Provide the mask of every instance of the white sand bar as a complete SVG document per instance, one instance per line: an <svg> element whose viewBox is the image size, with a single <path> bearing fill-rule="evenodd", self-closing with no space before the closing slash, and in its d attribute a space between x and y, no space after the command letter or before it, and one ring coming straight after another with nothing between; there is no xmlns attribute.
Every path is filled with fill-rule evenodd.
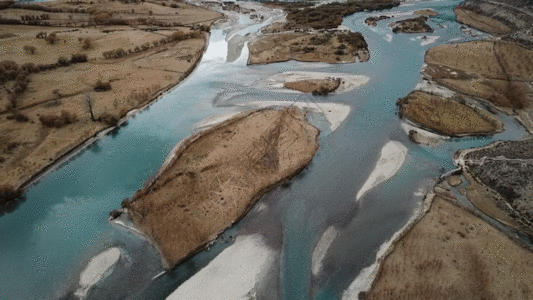
<svg viewBox="0 0 533 300"><path fill-rule="evenodd" d="M85 270L84 270L80 276L80 282L79 280L80 287L75 293L75 295L82 299L85 297L89 289L98 282L106 277L111 273L113 268L120 258L121 252L119 248L114 247L107 250L103 252L92 258Z"/></svg>
<svg viewBox="0 0 533 300"><path fill-rule="evenodd" d="M323 114L330 124L331 131L336 130L340 124L344 121L349 114L351 109L348 105L333 103L321 103L298 101L299 102L283 101L258 101L254 102L249 102L241 106L250 106L258 108L262 108L272 106L294 106L300 108L306 108L314 112L318 113Z"/></svg>
<svg viewBox="0 0 533 300"><path fill-rule="evenodd" d="M326 255L328 249L337 236L339 232L334 226L330 226L323 234L317 245L314 250L312 257L312 271L313 275L317 275L322 268L322 262Z"/></svg>
<svg viewBox="0 0 533 300"><path fill-rule="evenodd" d="M356 200L358 200L368 191L382 182L392 177L400 168L405 160L407 153L407 148L399 142L395 141L390 141L381 149L381 155L373 171L365 183L356 196Z"/></svg>
<svg viewBox="0 0 533 300"><path fill-rule="evenodd" d="M332 78L335 79L340 78L342 81L335 93L342 93L356 88L368 82L370 78L366 76L360 75L354 75L343 73L335 73L313 72L304 72L297 71L293 72L286 72L272 76L268 80L268 85L269 89L287 92L292 91L283 87L283 83L305 80L311 80Z"/></svg>
<svg viewBox="0 0 533 300"><path fill-rule="evenodd" d="M205 267L184 283L166 299L169 300L230 300L247 299L254 294L253 290L260 277L273 261L275 257L275 252L267 247L259 235L238 236L235 243L223 251Z"/></svg>

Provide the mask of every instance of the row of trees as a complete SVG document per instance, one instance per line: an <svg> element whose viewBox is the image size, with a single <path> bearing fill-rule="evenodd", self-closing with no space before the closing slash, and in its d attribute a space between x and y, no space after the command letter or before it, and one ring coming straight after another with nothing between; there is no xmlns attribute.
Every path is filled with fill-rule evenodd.
<svg viewBox="0 0 533 300"><path fill-rule="evenodd" d="M21 18L22 21L37 20L48 20L50 19L50 15L48 14L35 15L31 15L27 14L29 15L22 15Z"/></svg>
<svg viewBox="0 0 533 300"><path fill-rule="evenodd" d="M200 38L202 35L202 33L198 31L189 32L187 33L181 31L177 31L167 37L150 43L148 42L140 46L135 46L137 47L127 50L122 49L124 48L119 48L112 50L103 52L103 58L108 59L118 58L126 56L130 54L137 53L141 51L145 51L154 47L165 44L170 42L181 41L189 39Z"/></svg>

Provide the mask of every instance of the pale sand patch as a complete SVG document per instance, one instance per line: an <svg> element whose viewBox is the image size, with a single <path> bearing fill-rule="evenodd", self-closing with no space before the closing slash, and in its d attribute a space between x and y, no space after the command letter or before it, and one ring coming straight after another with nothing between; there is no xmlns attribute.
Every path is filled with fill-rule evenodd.
<svg viewBox="0 0 533 300"><path fill-rule="evenodd" d="M315 248L312 257L312 271L313 275L317 275L322 268L322 262L326 254L328 249L337 236L339 232L334 226L330 226L323 234Z"/></svg>
<svg viewBox="0 0 533 300"><path fill-rule="evenodd" d="M275 257L275 252L266 246L261 236L257 235L239 236L233 245L224 250L205 267L184 283L166 299L169 300L179 300L183 299L194 300L206 300L249 299L249 296L255 296L253 290L262 272L269 267Z"/></svg>
<svg viewBox="0 0 533 300"><path fill-rule="evenodd" d="M323 114L327 120L331 124L330 127L331 131L335 131L338 127L346 118L349 114L351 109L348 105L333 103L317 103L301 102L279 101L258 101L246 103L240 106L250 106L258 108L263 108L271 106L294 106L300 108L306 108L314 112Z"/></svg>
<svg viewBox="0 0 533 300"><path fill-rule="evenodd" d="M449 98L454 96L455 92L437 85L438 84L432 83L426 80L421 83L418 83L416 87L415 86L415 90L419 90L430 93L433 93L443 97ZM425 65L421 68L423 69L427 67L427 65Z"/></svg>
<svg viewBox="0 0 533 300"><path fill-rule="evenodd" d="M106 277L111 273L113 268L120 258L121 254L121 250L115 247L103 252L92 258L85 270L84 270L80 276L80 282L79 280L80 288L75 291L75 295L82 299L86 296L90 288L98 282Z"/></svg>
<svg viewBox="0 0 533 300"><path fill-rule="evenodd" d="M297 71L293 72L286 72L272 76L268 80L268 85L269 89L274 90L282 91L286 92L287 91L294 92L291 90L283 88L283 84L287 82L292 82L304 80L324 79L331 78L340 78L342 81L340 85L334 93L341 93L349 91L367 83L370 79L369 77L361 75L354 75L343 73L334 73L312 72L300 72Z"/></svg>
<svg viewBox="0 0 533 300"><path fill-rule="evenodd" d="M224 121L233 117L241 113L240 111L235 111L237 112L230 112L230 113L214 115L202 120L195 125L195 130L201 130L209 128Z"/></svg>
<svg viewBox="0 0 533 300"><path fill-rule="evenodd" d="M373 171L365 183L356 196L356 200L358 200L368 191L382 182L392 177L400 168L405 160L407 153L407 148L399 142L395 141L390 141L381 149L381 155Z"/></svg>
<svg viewBox="0 0 533 300"><path fill-rule="evenodd" d="M401 122L401 126L404 131L408 134L412 130L423 136L428 139L440 140L444 140L449 139L449 138L450 137L437 134L420 128L405 122Z"/></svg>
<svg viewBox="0 0 533 300"><path fill-rule="evenodd" d="M420 46L424 46L435 43L440 37L441 36L426 36L425 35L426 39L424 39L421 37L417 38L423 41L422 42L421 44L420 42Z"/></svg>

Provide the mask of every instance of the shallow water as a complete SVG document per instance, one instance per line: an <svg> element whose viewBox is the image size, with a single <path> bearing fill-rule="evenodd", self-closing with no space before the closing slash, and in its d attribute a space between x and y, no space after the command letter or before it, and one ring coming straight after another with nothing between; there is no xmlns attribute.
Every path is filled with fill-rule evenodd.
<svg viewBox="0 0 533 300"><path fill-rule="evenodd" d="M515 139L525 136L525 131L510 117L502 115L507 131L492 137L453 139L436 148L413 144L400 126L395 103L397 98L406 96L421 80L420 71L425 50L452 39L464 38L451 10L460 1L436 1L432 2L413 2L390 11L399 12L431 7L441 14L430 23L437 31L430 35L440 37L435 44L421 46L415 35L395 35L387 37L386 20L373 30L363 24L365 17L376 13L360 13L346 18L343 25L363 33L370 47L371 61L364 63L328 65L324 64L291 62L260 66L246 66L247 48L235 62L227 64L227 30L213 29L208 49L199 67L188 79L138 115L113 134L107 135L68 162L47 175L27 192L26 199L16 211L0 217L0 299L45 299L70 298L69 294L78 288L79 275L92 257L111 247L120 247L124 254L111 275L89 292L89 299L162 299L233 242L228 237L245 232L262 234L270 247L281 254L265 281L257 288L259 298L274 299L338 299L361 270L372 264L379 246L405 224L422 198L413 194L428 187L431 179L454 168L451 158L456 150L488 144L494 140ZM121 200L130 196L157 171L174 145L193 131L197 123L208 116L235 111L234 105L261 100L303 100L342 103L352 107L350 115L335 132L322 132L319 151L310 166L294 179L289 187L279 187L259 200L269 208L262 211L253 211L220 239L209 251L202 252L172 271L152 280L161 270L160 258L148 241L134 233L107 221L107 212L120 207ZM257 87L270 76L285 71L300 71L343 72L371 77L367 84L347 93L325 97L269 92ZM372 171L382 148L389 140L399 141L409 149L406 161L395 176L371 190L356 202L355 196ZM321 273L314 278L311 272L311 258L314 248L324 231L333 224L340 232L327 251ZM242 35L260 29L256 26L240 30ZM434 23L442 23L447 28L440 28ZM242 23L251 24L243 17Z"/></svg>

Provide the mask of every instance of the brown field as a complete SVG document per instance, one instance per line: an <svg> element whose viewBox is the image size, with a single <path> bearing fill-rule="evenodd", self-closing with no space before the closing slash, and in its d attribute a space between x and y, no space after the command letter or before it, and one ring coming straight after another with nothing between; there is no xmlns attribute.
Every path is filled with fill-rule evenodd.
<svg viewBox="0 0 533 300"><path fill-rule="evenodd" d="M482 31L487 32L492 34L501 35L507 34L513 32L513 29L509 27L503 23L499 21L471 10L466 9L458 7L454 9L456 16L457 21L461 23L466 24Z"/></svg>
<svg viewBox="0 0 533 300"><path fill-rule="evenodd" d="M425 61L429 66L422 73L440 84L460 93L483 100L508 113L515 115L528 130L533 130L529 121L533 100L533 90L530 82L533 81L533 50L529 50L517 44L498 41L475 41L463 43L442 45L432 48L426 52Z"/></svg>
<svg viewBox="0 0 533 300"><path fill-rule="evenodd" d="M418 124L437 133L452 136L458 136L488 134L494 133L502 130L503 126L500 121L480 109L475 109L456 100L451 98L445 98L420 91L413 91L406 97L399 101L401 115Z"/></svg>
<svg viewBox="0 0 533 300"><path fill-rule="evenodd" d="M482 220L445 200L452 196L449 192L444 195L437 194L428 213L409 231L399 241L383 262L371 290L363 299L371 300L430 299L533 299L533 275L530 271L533 267L533 253L523 248L506 236Z"/></svg>
<svg viewBox="0 0 533 300"><path fill-rule="evenodd" d="M63 1L38 3L40 9L60 9L64 12L43 12L51 15L46 24L38 26L22 25L0 25L0 35L8 37L2 39L0 70L0 150L0 182L19 188L35 174L69 151L100 131L114 125L130 110L144 106L165 90L175 85L186 77L193 69L202 56L206 41L208 27L191 26L194 21L209 25L217 18L222 17L219 13L177 2L172 8L169 1L164 7L162 2L145 2L137 4L127 4L117 1L96 1L93 5L85 3L73 5ZM146 24L115 25L106 23L75 25L85 20L91 20L104 12L109 20L136 20L140 18L153 18ZM0 11L1 16L11 18L35 14L44 11L9 8ZM56 39L52 44L36 35L42 31L48 36L55 32ZM24 50L25 45L34 46L34 53ZM93 119L87 105L87 99L91 99ZM80 10L71 17L67 14L70 10ZM59 20L71 21L69 28ZM74 61L74 57L86 57L79 61ZM179 22L183 26L173 26L174 22Z"/></svg>
<svg viewBox="0 0 533 300"><path fill-rule="evenodd" d="M324 95L334 92L339 87L341 83L341 79L328 78L326 79L319 79L303 80L291 82L287 82L283 85L286 88L299 91L306 93L311 93L315 94Z"/></svg>
<svg viewBox="0 0 533 300"><path fill-rule="evenodd" d="M286 108L281 110L266 109L247 113L238 116L188 138L175 153L173 161L161 171L159 176L152 185L136 193L131 201L122 203L127 209L132 220L155 241L166 261L172 267L201 249L223 231L245 215L258 199L273 186L294 176L310 163L318 148L318 140L319 130L305 122L305 112L292 108Z"/></svg>
<svg viewBox="0 0 533 300"><path fill-rule="evenodd" d="M308 62L321 62L334 63L364 61L368 61L369 54L366 42L361 34L347 31L331 31L323 33L305 33L287 32L283 33L263 35L249 45L250 52L248 60L248 65L259 64L263 64L293 60Z"/></svg>

